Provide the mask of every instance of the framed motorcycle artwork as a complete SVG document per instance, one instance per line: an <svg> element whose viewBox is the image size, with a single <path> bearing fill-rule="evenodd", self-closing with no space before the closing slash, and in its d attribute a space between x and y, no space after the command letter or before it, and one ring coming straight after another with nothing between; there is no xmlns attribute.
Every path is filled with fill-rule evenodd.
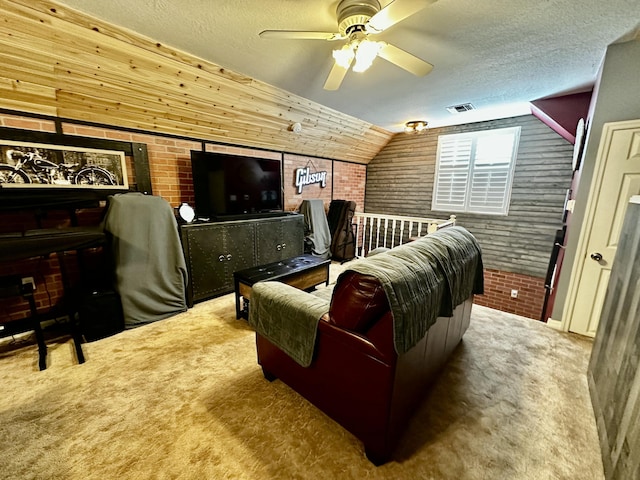
<svg viewBox="0 0 640 480"><path fill-rule="evenodd" d="M0 187L35 188L65 187L82 188L128 189L128 182L126 172L126 161L124 152L65 146L0 140Z"/></svg>

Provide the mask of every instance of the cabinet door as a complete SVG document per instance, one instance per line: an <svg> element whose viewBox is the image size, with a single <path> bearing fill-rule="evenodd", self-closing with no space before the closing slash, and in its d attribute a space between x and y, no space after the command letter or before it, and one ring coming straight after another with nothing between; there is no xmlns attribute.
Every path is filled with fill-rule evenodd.
<svg viewBox="0 0 640 480"><path fill-rule="evenodd" d="M274 220L261 221L256 223L256 244L257 264L260 265L274 262L282 259L281 232L281 222L278 218Z"/></svg>
<svg viewBox="0 0 640 480"><path fill-rule="evenodd" d="M303 253L304 234L303 215L297 215L291 217L272 219L259 222L256 225L256 244L257 260L258 264L265 264L300 255Z"/></svg>
<svg viewBox="0 0 640 480"><path fill-rule="evenodd" d="M187 261L189 269L189 290L191 298L191 302L209 298L223 291L227 286L228 281L225 269L227 252L224 243L224 228L220 225L204 225L186 229L183 236L187 243L188 255Z"/></svg>
<svg viewBox="0 0 640 480"><path fill-rule="evenodd" d="M282 242L282 258L287 258L302 255L304 251L304 225L303 218L301 215L281 220Z"/></svg>
<svg viewBox="0 0 640 480"><path fill-rule="evenodd" d="M226 285L229 291L233 290L233 272L252 267L256 265L256 258L254 246L255 240L255 227L253 222L228 224L225 230L225 241L227 252L225 264L226 274Z"/></svg>

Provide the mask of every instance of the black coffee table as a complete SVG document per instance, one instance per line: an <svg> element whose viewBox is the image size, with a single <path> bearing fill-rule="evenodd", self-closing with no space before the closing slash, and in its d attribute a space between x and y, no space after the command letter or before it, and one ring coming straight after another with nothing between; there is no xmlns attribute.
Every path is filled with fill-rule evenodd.
<svg viewBox="0 0 640 480"><path fill-rule="evenodd" d="M330 261L307 254L287 259L234 272L234 286L236 305L236 318L248 318L248 302L250 298L252 286L259 281L279 281L303 290L309 289L324 282L328 286ZM241 306L241 297L243 301Z"/></svg>

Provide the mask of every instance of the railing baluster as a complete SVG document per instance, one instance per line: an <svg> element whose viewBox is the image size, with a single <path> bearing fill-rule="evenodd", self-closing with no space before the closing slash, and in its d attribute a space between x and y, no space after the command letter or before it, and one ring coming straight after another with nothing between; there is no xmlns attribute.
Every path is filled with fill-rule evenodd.
<svg viewBox="0 0 640 480"><path fill-rule="evenodd" d="M365 248L366 250L366 241L367 227L367 223L371 221L371 217L366 217L362 220L364 220L363 224L362 241L362 256L366 256Z"/></svg>
<svg viewBox="0 0 640 480"><path fill-rule="evenodd" d="M368 252L372 250L371 245L372 245L373 231L374 220L372 218L370 222L369 235L369 245Z"/></svg>
<svg viewBox="0 0 640 480"><path fill-rule="evenodd" d="M392 219L392 226L391 243L391 247L392 249L395 245L395 240L396 224L396 220L394 219Z"/></svg>
<svg viewBox="0 0 640 480"><path fill-rule="evenodd" d="M405 221L401 219L400 224L400 232L399 241L399 245L402 245L403 243L403 238L405 225Z"/></svg>
<svg viewBox="0 0 640 480"><path fill-rule="evenodd" d="M380 235L380 229L381 219L379 216L377 219L376 238L375 248L377 248L378 247L380 243L379 239Z"/></svg>
<svg viewBox="0 0 640 480"><path fill-rule="evenodd" d="M389 218L385 218L384 227L384 238L383 245L386 249L387 243L388 225Z"/></svg>
<svg viewBox="0 0 640 480"><path fill-rule="evenodd" d="M357 258L358 256L358 247L359 243L360 227L360 223L361 217L357 215L354 216L356 228L355 237L355 254Z"/></svg>

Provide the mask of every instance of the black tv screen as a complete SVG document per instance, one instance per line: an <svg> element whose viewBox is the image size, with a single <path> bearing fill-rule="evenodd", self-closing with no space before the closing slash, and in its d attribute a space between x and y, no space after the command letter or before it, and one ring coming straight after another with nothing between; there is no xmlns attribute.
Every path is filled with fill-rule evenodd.
<svg viewBox="0 0 640 480"><path fill-rule="evenodd" d="M197 151L192 151L191 156L196 216L213 219L230 215L253 214L282 211L281 161L277 160Z"/></svg>

